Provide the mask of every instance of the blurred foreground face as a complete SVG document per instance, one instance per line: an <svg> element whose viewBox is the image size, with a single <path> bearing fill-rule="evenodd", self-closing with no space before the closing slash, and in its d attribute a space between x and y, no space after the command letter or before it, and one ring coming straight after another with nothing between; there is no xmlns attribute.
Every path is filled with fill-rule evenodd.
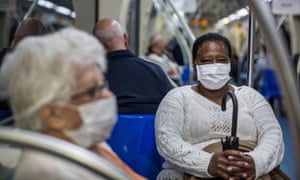
<svg viewBox="0 0 300 180"><path fill-rule="evenodd" d="M60 113L61 115L60 120L66 122L62 128L63 132L69 139L71 141L83 147L89 148L98 143L105 141L110 135L112 129L116 121L116 112L117 114L115 96L108 90L104 81L104 78L97 65L93 65L79 71L75 67L75 72L78 71L76 74L75 81L76 86L73 91L69 104L59 108Z"/></svg>
<svg viewBox="0 0 300 180"><path fill-rule="evenodd" d="M105 83L104 78L98 67L96 65L92 65L92 66L86 68L80 72L76 74L76 79L75 77L76 82L75 84L77 85L74 91L73 95L71 95L71 103L75 105L79 105L99 100L101 99L105 99L110 98L114 96L107 88Z"/></svg>
<svg viewBox="0 0 300 180"><path fill-rule="evenodd" d="M83 31L72 28L66 28L54 33L38 37L28 37L21 41L12 53L6 56L5 62L1 69L0 83L5 87L5 92L9 97L11 106L13 110L16 127L37 131L72 142L86 148L91 147L107 139L116 120L116 101L114 96L105 86L103 75L106 69L106 60L105 51L103 47L96 38Z"/></svg>
<svg viewBox="0 0 300 180"><path fill-rule="evenodd" d="M112 130L116 122L116 113L117 115L116 101L115 97L111 91L107 89L103 75L96 64L81 68L74 66L72 68L75 77L73 89L71 89L71 94L66 95L71 99L66 103L61 104L53 103L49 103L42 106L41 111L43 115L43 120L45 125L42 131L47 134L61 138L79 145L85 148L91 148L109 138Z"/></svg>

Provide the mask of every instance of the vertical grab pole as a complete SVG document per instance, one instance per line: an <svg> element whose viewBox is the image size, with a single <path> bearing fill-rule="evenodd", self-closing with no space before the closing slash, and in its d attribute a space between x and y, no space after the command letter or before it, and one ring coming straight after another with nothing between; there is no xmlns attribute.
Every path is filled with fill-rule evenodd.
<svg viewBox="0 0 300 180"><path fill-rule="evenodd" d="M272 61L280 82L280 86L284 93L284 97L287 103L286 103L289 121L289 125L292 131L292 135L293 141L295 145L295 152L299 152L300 152L300 110L299 112L300 105L300 101L299 92L296 86L296 81L294 76L293 76L291 67L288 61L288 53L286 52L275 28L275 22L269 7L265 3L264 1L258 0L247 0L246 3L250 6L253 11L256 18L261 28L261 30L267 43L270 45L270 51L272 54ZM298 170L300 166L300 154L296 153L297 164ZM300 179L300 175L298 171L298 179Z"/></svg>
<svg viewBox="0 0 300 180"><path fill-rule="evenodd" d="M99 0L95 0L95 22L96 24L99 18Z"/></svg>
<svg viewBox="0 0 300 180"><path fill-rule="evenodd" d="M34 3L33 1L29 9L26 13L24 17L23 16L23 20L25 20L31 15L39 0L34 0Z"/></svg>
<svg viewBox="0 0 300 180"><path fill-rule="evenodd" d="M136 0L135 3L135 34L136 32L135 41L135 52L136 54L140 54L140 47L139 49L140 43L140 31L141 17L140 19L141 11L141 0Z"/></svg>
<svg viewBox="0 0 300 180"><path fill-rule="evenodd" d="M253 76L253 67L254 61L253 57L254 53L254 42L255 36L254 38L255 32L255 24L254 15L250 7L249 10L249 24L248 41L248 67L247 78L247 82L249 87L253 87L253 81L254 83Z"/></svg>
<svg viewBox="0 0 300 180"><path fill-rule="evenodd" d="M191 30L182 16L180 15L173 2L173 0L162 0L162 2L167 2L170 6L176 15L178 19L184 30L187 34L189 45L190 49L191 48L196 38L195 37L195 36ZM193 66L192 59L193 58L189 57L189 75L189 82L192 83L193 81Z"/></svg>
<svg viewBox="0 0 300 180"><path fill-rule="evenodd" d="M167 2L175 13L177 17L185 32L187 32L188 39L190 44L193 44L195 40L195 37L193 33L185 21L179 13L177 9L176 9L174 4L172 0L167 0Z"/></svg>

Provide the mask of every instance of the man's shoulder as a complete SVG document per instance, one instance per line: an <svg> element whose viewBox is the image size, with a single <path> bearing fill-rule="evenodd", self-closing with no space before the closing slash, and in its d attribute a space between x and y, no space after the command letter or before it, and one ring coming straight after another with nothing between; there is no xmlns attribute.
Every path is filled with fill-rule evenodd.
<svg viewBox="0 0 300 180"><path fill-rule="evenodd" d="M159 65L155 64L156 63L151 62L148 60L144 58L140 57L138 57L138 59L141 64L145 64L147 66L155 68L159 68Z"/></svg>
<svg viewBox="0 0 300 180"><path fill-rule="evenodd" d="M114 60L118 59L123 60L129 59L134 61L138 64L140 64L149 67L155 68L159 68L159 66L154 63L150 62L144 58L142 57L137 56L129 50L115 50L117 51L112 51L107 53L107 56L108 60Z"/></svg>
<svg viewBox="0 0 300 180"><path fill-rule="evenodd" d="M156 69L161 69L161 68L156 62L152 62L152 60L151 60L147 57L137 57L139 58L139 62L142 64L144 64L149 67Z"/></svg>
<svg viewBox="0 0 300 180"><path fill-rule="evenodd" d="M107 57L110 61L110 59L115 59L128 57L132 58L137 57L129 50L121 49L123 50L117 50L111 51L107 53Z"/></svg>
<svg viewBox="0 0 300 180"><path fill-rule="evenodd" d="M142 57L136 56L128 58L133 61L130 62L132 67L137 66L143 69L148 69L150 71L160 72L160 71L164 72L163 71L159 65L155 63L151 62L148 60Z"/></svg>

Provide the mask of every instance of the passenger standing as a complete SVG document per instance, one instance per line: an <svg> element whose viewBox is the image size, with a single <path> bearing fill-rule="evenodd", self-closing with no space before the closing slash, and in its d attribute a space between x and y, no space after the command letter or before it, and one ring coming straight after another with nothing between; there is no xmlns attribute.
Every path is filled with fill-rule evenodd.
<svg viewBox="0 0 300 180"><path fill-rule="evenodd" d="M248 36L247 33L247 29L244 27L243 26L242 22L238 21L235 25L234 28L231 33L233 42L231 43L233 44L237 54L240 57L242 57L246 50L247 44L247 40Z"/></svg>
<svg viewBox="0 0 300 180"><path fill-rule="evenodd" d="M5 54L9 52L14 48L15 48L18 43L23 39L26 37L33 36L37 36L46 34L47 32L46 28L40 20L35 18L29 18L20 22L14 34L12 48L3 48L0 53L0 65L1 65L4 58Z"/></svg>
<svg viewBox="0 0 300 180"><path fill-rule="evenodd" d="M239 61L239 57L234 47L232 49L232 57L230 59L231 68L230 75L232 77L232 81L231 82L236 85L240 85L240 69L239 65L240 65Z"/></svg>
<svg viewBox="0 0 300 180"><path fill-rule="evenodd" d="M169 90L174 87L167 76L159 66L138 57L128 50L128 38L117 21L109 18L101 20L94 25L93 33L104 46L107 51L108 66L108 70L106 74L110 89L112 90L117 97L118 105L118 112L123 114L155 114L158 106L161 100Z"/></svg>
<svg viewBox="0 0 300 180"><path fill-rule="evenodd" d="M33 36L38 36L43 35L47 33L47 30L43 23L38 19L34 18L29 18L20 22L14 34L12 48L3 48L0 53L0 68L5 55L7 54L13 50L21 40L22 40L26 37ZM7 100L0 100L0 109L7 110L11 109L10 108L8 104Z"/></svg>
<svg viewBox="0 0 300 180"><path fill-rule="evenodd" d="M287 30L285 25L283 23L279 28L279 32L283 46L286 48L286 52L287 51L289 56L291 56L292 52L291 43L290 32Z"/></svg>
<svg viewBox="0 0 300 180"><path fill-rule="evenodd" d="M183 66L185 65L182 50L176 38L177 37L172 37L170 41L167 44L167 50L173 57L176 62L179 66Z"/></svg>
<svg viewBox="0 0 300 180"><path fill-rule="evenodd" d="M29 18L20 22L18 26L14 35L12 48L13 47L14 49L18 43L23 39L26 37L32 36L36 36L43 35L47 33L47 30L43 23L38 19L36 18Z"/></svg>

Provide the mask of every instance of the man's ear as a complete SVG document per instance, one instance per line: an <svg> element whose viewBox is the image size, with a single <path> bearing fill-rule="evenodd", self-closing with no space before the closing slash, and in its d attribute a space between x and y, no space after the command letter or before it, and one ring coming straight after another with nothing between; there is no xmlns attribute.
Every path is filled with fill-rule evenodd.
<svg viewBox="0 0 300 180"><path fill-rule="evenodd" d="M40 109L40 111L42 118L44 126L47 126L44 128L56 129L54 130L59 130L63 128L64 128L64 122L62 118L61 117L61 110L59 106L51 104L44 104Z"/></svg>
<svg viewBox="0 0 300 180"><path fill-rule="evenodd" d="M128 37L126 33L123 34L123 35L125 47L128 48Z"/></svg>

